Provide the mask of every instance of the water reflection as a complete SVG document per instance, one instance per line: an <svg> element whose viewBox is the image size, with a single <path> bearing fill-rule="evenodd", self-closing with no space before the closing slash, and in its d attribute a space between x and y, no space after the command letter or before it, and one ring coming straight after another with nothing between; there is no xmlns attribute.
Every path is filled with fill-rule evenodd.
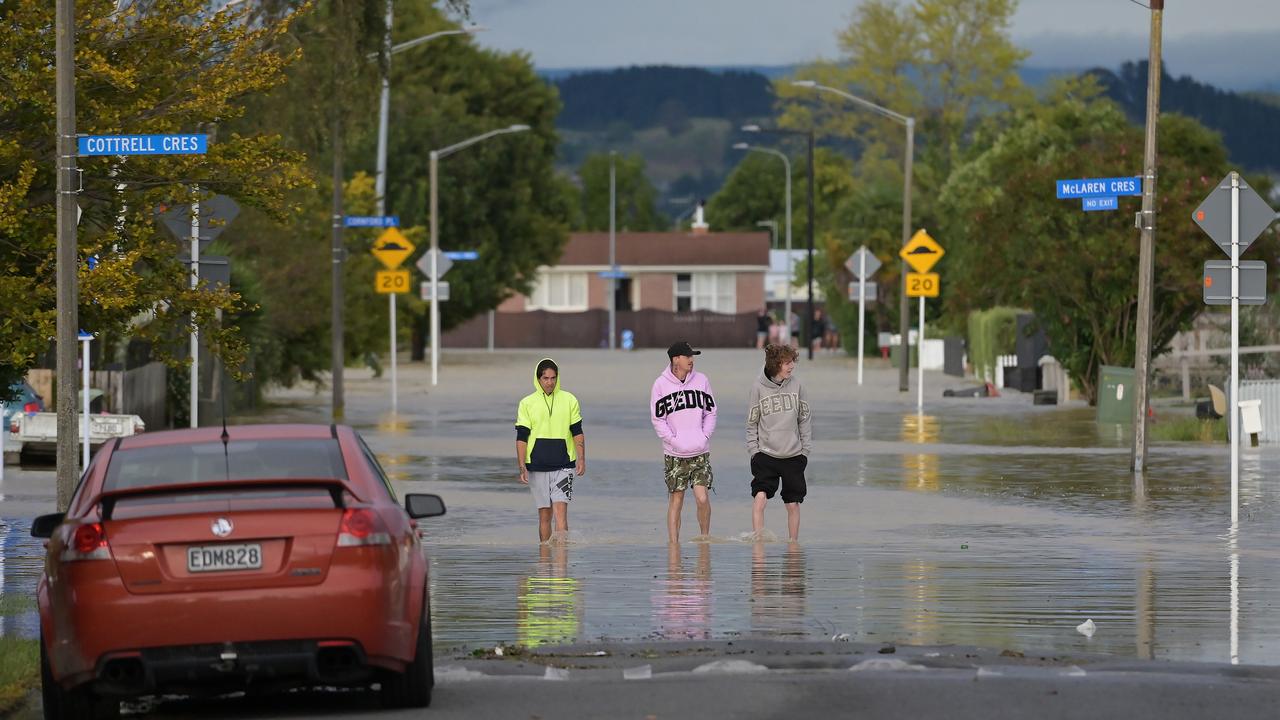
<svg viewBox="0 0 1280 720"><path fill-rule="evenodd" d="M707 543L697 543L697 559L692 572L686 572L680 544L673 543L668 545L668 563L665 577L655 576L651 598L655 635L665 639L710 639L712 631L713 605L713 593L714 587L711 575L711 546Z"/></svg>
<svg viewBox="0 0 1280 720"><path fill-rule="evenodd" d="M810 633L807 616L808 575L805 554L801 544L794 542L788 543L780 558L769 559L765 543L753 543L751 560L750 607L751 628L755 633L777 635L805 635Z"/></svg>
<svg viewBox="0 0 1280 720"><path fill-rule="evenodd" d="M940 641L939 612L940 591L937 582L937 565L918 558L903 564L902 571L904 583L903 626L910 642L914 644L936 644Z"/></svg>
<svg viewBox="0 0 1280 720"><path fill-rule="evenodd" d="M538 546L539 557L535 573L521 578L518 584L517 599L517 638L520 645L534 645L569 641L578 638L582 619L579 582L568 574L568 545L564 543L543 543Z"/></svg>
<svg viewBox="0 0 1280 720"><path fill-rule="evenodd" d="M1151 659L1155 658L1156 579L1153 554L1149 551L1142 555L1136 566L1135 617L1135 655L1142 659Z"/></svg>
<svg viewBox="0 0 1280 720"><path fill-rule="evenodd" d="M939 456L934 453L902 454L903 474L903 487L909 490L925 492L936 492L940 490ZM939 422L936 416L918 414L910 414L902 416L901 441L922 444L931 444L937 441L939 434Z"/></svg>
<svg viewBox="0 0 1280 720"><path fill-rule="evenodd" d="M43 549L40 542L29 535L29 523L22 520L0 519L0 636L34 638L38 633L38 620L34 600L37 581L42 567Z"/></svg>

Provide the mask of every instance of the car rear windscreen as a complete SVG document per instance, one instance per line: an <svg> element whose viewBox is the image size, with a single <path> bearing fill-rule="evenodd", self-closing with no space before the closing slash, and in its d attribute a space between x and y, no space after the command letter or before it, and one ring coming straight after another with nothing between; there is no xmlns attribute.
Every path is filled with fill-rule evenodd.
<svg viewBox="0 0 1280 720"><path fill-rule="evenodd" d="M134 488L256 479L328 478L346 480L347 476L340 448L335 438L318 439L294 439L232 440L225 445L221 442L157 446L117 450L111 457L104 486L106 491Z"/></svg>

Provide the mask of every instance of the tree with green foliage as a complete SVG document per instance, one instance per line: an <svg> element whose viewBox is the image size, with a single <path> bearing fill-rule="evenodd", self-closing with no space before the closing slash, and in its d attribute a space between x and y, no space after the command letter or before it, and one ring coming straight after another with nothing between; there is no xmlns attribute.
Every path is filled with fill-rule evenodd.
<svg viewBox="0 0 1280 720"><path fill-rule="evenodd" d="M617 155L613 157L615 180L616 211L615 222L617 230L637 232L666 230L668 221L657 208L657 192L645 174L645 161L640 155ZM606 153L596 153L588 156L579 168L578 175L581 182L581 226L576 229L588 231L607 231L609 227L610 173L611 156Z"/></svg>
<svg viewBox="0 0 1280 720"><path fill-rule="evenodd" d="M553 122L560 107L553 88L537 77L526 55L480 49L466 36L446 36L394 56L391 65L391 106L386 211L400 217L402 230L422 253L427 245L429 152L493 129L523 122L531 131L491 139L439 161L440 246L444 250L478 250L480 260L456 263L448 275L452 296L441 308L442 328L448 329L518 293L528 292L538 266L554 263L562 250L572 209L568 182L552 172L557 140ZM285 225L263 217L238 222L229 231L264 279L264 304L272 309L265 321L282 341L274 345L281 354L270 361L279 380L316 379L328 365L329 256L328 251L330 162L323 107L330 100L314 90L332 64L323 32L297 35L304 54L290 83L262 99L253 118L256 127L279 129L290 144L305 149L313 159L319 192L299 194L300 213ZM344 234L348 260L345 266L346 362L387 350L387 300L373 292L375 264L368 252L378 232L358 229ZM358 173L373 173L376 154L376 72L357 91L369 93L369 102L347 102L353 113L344 133L347 155L345 212L354 215L374 212L372 187ZM396 7L393 41L402 42L457 26L429 4ZM413 294L398 298L398 323L415 359L421 359L428 325L427 306ZM411 269L417 253L404 264ZM374 72L377 62L364 62Z"/></svg>
<svg viewBox="0 0 1280 720"><path fill-rule="evenodd" d="M939 198L947 256L945 302L949 313L959 314L1003 304L1030 308L1048 337L1050 349L1092 401L1096 396L1099 365L1132 366L1135 351L1138 242L1128 209L1137 210L1137 198L1120 198L1122 212L1082 212L1079 202L1056 200L1053 188L1058 178L1133 176L1139 174L1143 152L1143 133L1111 102L1089 100L1096 89L1076 84L1064 87L1040 105L1013 113L990 139L988 149L956 169ZM1226 152L1219 136L1184 116L1165 114L1159 125L1160 167L1158 181L1152 335L1153 356L1163 352L1174 335L1205 309L1201 290L1202 262L1223 255L1190 219L1193 210L1228 171ZM1276 242L1269 236L1252 256L1274 259Z"/></svg>
<svg viewBox="0 0 1280 720"><path fill-rule="evenodd" d="M913 173L912 226L933 229L939 224L934 200L955 164L964 158L984 117L1008 108L1021 107L1032 98L1016 72L1027 53L1014 45L1008 32L1017 0L868 0L859 5L838 37L842 57L802 67L795 76L840 89L915 119L915 159ZM865 243L886 263L877 276L885 302L874 305L875 324L897 323L900 264L896 254L901 244L903 165L906 138L904 125L833 95L795 87L787 77L774 83L782 112L779 124L798 129L814 128L819 137L854 143L856 181L834 215L817 221L839 230L831 237L832 251L816 274L844 338L856 340L856 306L844 307L849 274L840 267L845 257ZM950 239L939 237L945 247Z"/></svg>
<svg viewBox="0 0 1280 720"><path fill-rule="evenodd" d="M236 292L189 287L188 269L178 261L179 244L158 229L155 208L221 192L269 216L284 217L289 193L306 183L299 156L271 134L228 132L223 124L243 114L245 98L279 85L295 53L279 44L294 17L250 21L247 5L210 13L206 0L152 0L116 6L115 0L81 0L76 4L78 28L76 50L77 132L88 134L205 132L211 136L207 155L88 157L79 160L83 186L77 201L84 212L79 227L79 316L81 327L97 333L110 358L128 337L153 341L155 355L178 364L185 351L184 337L194 314L204 340L235 372L245 354L245 344L232 319L246 309ZM0 327L0 388L22 375L49 346L55 323L55 119L54 4L46 0L10 0L0 10L6 29L0 40L0 152L0 305L6 309ZM96 269L90 270L87 259L96 256Z"/></svg>

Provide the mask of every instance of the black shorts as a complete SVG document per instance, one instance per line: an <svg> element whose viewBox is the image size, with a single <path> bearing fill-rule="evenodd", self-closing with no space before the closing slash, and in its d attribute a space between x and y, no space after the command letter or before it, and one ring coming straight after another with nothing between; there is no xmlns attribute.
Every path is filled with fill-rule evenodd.
<svg viewBox="0 0 1280 720"><path fill-rule="evenodd" d="M807 487L804 472L807 466L807 457L800 455L789 458L776 458L761 452L752 456L750 463L752 475L751 494L753 498L758 492L764 492L767 498L771 499L781 486L781 497L784 503L802 503L807 492Z"/></svg>

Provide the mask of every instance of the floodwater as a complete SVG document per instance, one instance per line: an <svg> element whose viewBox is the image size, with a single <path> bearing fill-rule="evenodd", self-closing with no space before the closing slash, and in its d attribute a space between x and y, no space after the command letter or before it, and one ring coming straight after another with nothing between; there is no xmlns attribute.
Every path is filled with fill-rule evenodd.
<svg viewBox="0 0 1280 720"><path fill-rule="evenodd" d="M869 403L823 416L821 441L851 447L853 452L814 454L799 543L777 538L786 517L776 498L767 509L765 542L752 541L746 457L713 450L716 476L711 537L698 542L692 497L686 504L681 545L667 546L660 459L634 460L623 439L593 453L588 475L575 482L568 541L538 546L533 504L508 455L429 455L398 439L429 430L460 439L498 427L509 445L510 419L502 412L444 409L390 426L371 417L355 419L400 492L436 492L444 497L450 513L423 523L432 562L431 595L437 653L496 645L634 639L833 638L884 643L977 645L1056 657L1088 652L1143 658L1280 665L1280 449L1242 450L1240 524L1232 532L1226 446L1163 445L1152 449L1143 483L1128 472L1128 433L1096 424L1090 409L993 410L970 402L921 416L890 404ZM0 497L0 592L31 595L39 569L41 545L27 536L29 518L8 517L14 502ZM597 424L622 437L649 430L644 416L607 412ZM26 611L0 619L0 633L34 635L34 614ZM52 471L16 470L25 492L46 482L51 495ZM1075 629L1088 618L1098 627L1090 638Z"/></svg>

